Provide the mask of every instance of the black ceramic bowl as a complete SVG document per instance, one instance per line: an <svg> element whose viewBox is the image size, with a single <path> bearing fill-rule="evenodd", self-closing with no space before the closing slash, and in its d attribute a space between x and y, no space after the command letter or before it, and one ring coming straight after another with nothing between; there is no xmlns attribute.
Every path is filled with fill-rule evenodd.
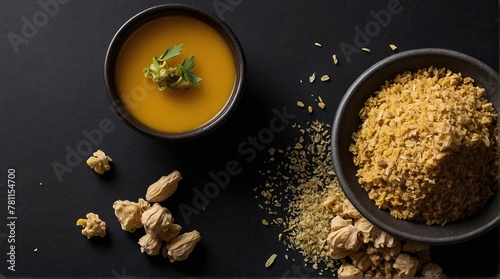
<svg viewBox="0 0 500 279"><path fill-rule="evenodd" d="M110 44L105 58L104 73L105 85L107 90L107 94L115 110L119 115L127 124L140 133L160 139L174 141L179 141L192 139L200 137L209 133L217 128L226 121L235 109L243 93L246 73L246 64L243 50L238 39L229 26L213 14L198 8L192 6L180 4L165 4L152 7L137 14L124 23L114 36ZM123 45L130 35L146 24L157 19L168 16L177 16L177 15L189 17L203 21L215 29L223 37L230 49L236 66L236 76L231 95L222 110L212 119L195 129L186 132L178 133L167 133L154 130L144 125L132 116L120 98L115 80L116 62L120 51Z"/></svg>
<svg viewBox="0 0 500 279"><path fill-rule="evenodd" d="M463 76L468 76L473 78L478 86L484 87L487 91L487 97L494 105L496 111L500 113L500 95L498 91L499 74L480 61L464 54L449 50L441 49L417 49L394 54L373 65L357 78L347 91L342 100L336 113L332 129L332 147L334 168L340 184L347 197L363 216L379 228L401 239L436 245L457 243L474 238L497 226L500 222L500 193L496 192L485 207L475 214L466 218L443 226L433 225L394 218L388 211L379 209L361 186L356 175L357 169L353 162L353 156L348 147L353 143L352 134L359 129L361 122L358 114L366 99L381 87L385 82L406 71L413 71L430 66L445 67L454 72L461 72Z"/></svg>

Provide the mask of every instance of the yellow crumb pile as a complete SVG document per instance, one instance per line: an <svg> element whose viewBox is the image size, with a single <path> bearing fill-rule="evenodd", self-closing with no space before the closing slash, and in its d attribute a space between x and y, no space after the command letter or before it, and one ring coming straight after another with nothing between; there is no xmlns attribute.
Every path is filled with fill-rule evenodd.
<svg viewBox="0 0 500 279"><path fill-rule="evenodd" d="M406 219L441 225L469 216L483 206L494 193L492 188L498 176L498 166L496 114L494 107L486 98L486 90L474 85L474 80L443 68L430 67L421 69L416 72L406 72L385 83L373 96L368 99L359 114L363 122L359 130L353 134L354 143L349 147L354 156L354 164L359 167L357 175L361 184L378 207L389 210L391 214L397 218Z"/></svg>

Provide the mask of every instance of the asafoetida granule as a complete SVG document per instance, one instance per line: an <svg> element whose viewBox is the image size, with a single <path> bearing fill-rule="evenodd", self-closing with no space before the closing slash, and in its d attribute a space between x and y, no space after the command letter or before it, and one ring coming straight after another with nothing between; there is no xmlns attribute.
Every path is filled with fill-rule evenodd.
<svg viewBox="0 0 500 279"><path fill-rule="evenodd" d="M497 114L491 102L487 101L485 89L474 85L474 80L444 68L429 67L413 72L405 72L388 81L372 96L365 103L359 114L362 121L360 129L353 134L354 143L350 147L355 165L359 167L357 174L360 183L379 208L386 209L396 218L420 221L430 224L443 225L469 216L485 205L493 194L495 182L498 178L498 138Z"/></svg>

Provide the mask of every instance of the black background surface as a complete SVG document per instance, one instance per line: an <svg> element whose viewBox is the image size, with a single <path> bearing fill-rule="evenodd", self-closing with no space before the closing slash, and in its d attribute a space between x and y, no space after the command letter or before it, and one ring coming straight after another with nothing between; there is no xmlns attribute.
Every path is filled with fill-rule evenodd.
<svg viewBox="0 0 500 279"><path fill-rule="evenodd" d="M296 261L284 260L285 246L277 241L278 227L263 227L259 222L268 215L259 209L253 189L266 179L258 173L270 147L285 147L293 144L297 134L290 128L273 135L272 141L255 150L256 158L238 151L238 146L246 144L275 118L274 109L296 115L294 122L303 123L315 119L331 124L337 106L343 94L356 77L374 63L394 53L388 45L394 42L400 51L428 47L447 48L473 56L497 70L499 61L498 1L261 1L239 0L176 1L202 8L217 15L225 21L239 38L247 59L247 87L237 110L226 123L212 134L194 141L179 143L163 142L140 135L125 124L112 109L104 88L103 67L107 48L114 34L124 22L137 13L152 6L173 1L60 1L57 12L47 15L37 1L0 1L0 149L0 221L0 263L0 274L4 276L33 277L192 277L277 277L318 276L302 267L301 257L291 252ZM144 196L147 186L176 168L183 176L179 190L165 203L185 232L197 228L203 238L187 261L170 264L164 258L141 255L137 241L143 231L131 234L121 230L111 206L116 199L136 200ZM430 248L433 261L441 266L449 277L499 277L499 232L498 227L480 237L463 243ZM100 177L85 165L86 155L59 179L51 166L56 162L67 165L66 156L88 141L85 132L95 131L104 120L111 128L91 148L104 150L113 160L112 171ZM233 160L243 169L198 213L182 219L179 204L193 205L194 189L203 190L204 185L213 181L209 172L219 173ZM8 270L7 255L9 251L7 219L7 169L16 170L15 272ZM96 212L108 223L107 238L87 240L74 222L89 212ZM317 96L321 96L328 107L322 111L318 109L311 115L294 104L299 100L312 104ZM391 4L398 4L400 11L381 25L374 16ZM342 45L371 48L371 53L359 52L347 56L342 53ZM359 40L356 32L374 24L378 26L366 40ZM330 75L331 81L310 83L306 81L312 73ZM281 257L267 270L263 264L273 252ZM9 41L9 35L25 36L26 42L16 46ZM22 35L27 21L39 23L35 31ZM340 63L334 66L331 57L335 52Z"/></svg>

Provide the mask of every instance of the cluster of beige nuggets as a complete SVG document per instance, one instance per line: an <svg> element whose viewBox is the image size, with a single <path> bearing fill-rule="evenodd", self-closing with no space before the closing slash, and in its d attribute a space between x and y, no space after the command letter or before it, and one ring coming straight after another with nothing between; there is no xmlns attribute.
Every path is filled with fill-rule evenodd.
<svg viewBox="0 0 500 279"><path fill-rule="evenodd" d="M166 176L162 176L158 181L149 186L146 195L146 200L139 198L138 202L134 202L126 200L118 200L114 202L113 207L121 227L124 231L133 232L139 228L144 227L146 234L140 238L138 242L142 253L152 256L158 255L161 249L161 254L172 262L185 260L191 253L201 238L200 233L196 230L181 234L182 227L174 223L174 219L170 211L165 207L159 204L174 193L182 176L178 171L174 171ZM154 203L152 206L150 202Z"/></svg>
<svg viewBox="0 0 500 279"><path fill-rule="evenodd" d="M498 178L498 128L496 124L497 114L491 102L487 102L485 89L474 85L474 80L443 68L428 67L414 72L406 72L385 83L378 92L367 100L359 115L363 122L359 130L352 135L355 143L349 148L354 155L354 164L359 167L357 175L360 183L379 208L390 210L391 214L397 218L421 221L426 223L443 225L471 215L484 205L493 194L493 186Z"/></svg>
<svg viewBox="0 0 500 279"><path fill-rule="evenodd" d="M337 271L339 278L381 277L386 278L412 278L417 275L427 278L445 278L442 268L431 261L429 245L408 241L403 241L383 231L371 223L358 212L342 192L328 196L323 205L335 216L331 221L331 229L327 239L328 255L336 260L341 260L342 264Z"/></svg>
<svg viewBox="0 0 500 279"><path fill-rule="evenodd" d="M175 192L182 177L179 171L175 170L168 175L162 177L157 181L149 186L145 198L139 198L137 202L126 200L118 200L113 203L113 209L123 231L134 232L140 228L144 228L146 234L138 240L141 252L151 256L155 256L161 253L163 257L168 258L170 262L182 261L187 259L201 238L200 233L196 230L180 234L182 227L174 222L174 218L169 210L160 204ZM96 236L104 237L106 234L106 223L100 219L98 215L94 213L88 213L85 219L79 219L76 224L83 227L82 234L90 238ZM94 162L94 166L99 166L99 170L104 169L102 162ZM101 158L109 158L108 162L112 160L103 153ZM109 170L109 166L105 170Z"/></svg>

